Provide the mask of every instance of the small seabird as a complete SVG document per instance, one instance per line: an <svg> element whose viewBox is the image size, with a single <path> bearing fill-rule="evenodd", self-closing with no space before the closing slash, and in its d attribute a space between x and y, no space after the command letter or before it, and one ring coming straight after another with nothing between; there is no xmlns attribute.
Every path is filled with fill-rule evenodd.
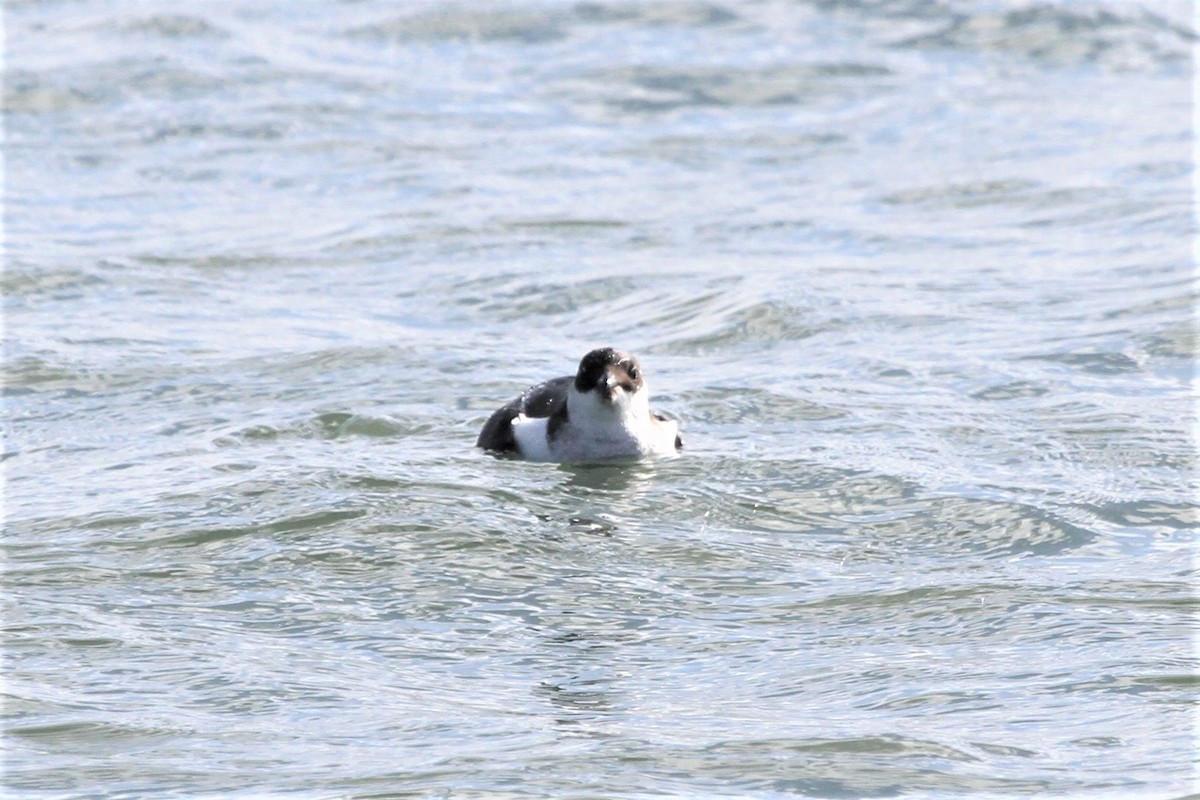
<svg viewBox="0 0 1200 800"><path fill-rule="evenodd" d="M673 453L682 446L677 423L649 410L649 395L640 364L634 356L608 347L591 351L581 359L576 375L557 378L531 387L491 415L477 439L476 446L487 450L514 453L528 460L543 461L581 461L627 456L663 455Z"/></svg>

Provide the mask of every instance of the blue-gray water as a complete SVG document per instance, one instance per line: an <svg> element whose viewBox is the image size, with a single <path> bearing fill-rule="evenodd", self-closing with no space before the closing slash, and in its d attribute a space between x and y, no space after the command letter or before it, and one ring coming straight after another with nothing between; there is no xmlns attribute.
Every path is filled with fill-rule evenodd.
<svg viewBox="0 0 1200 800"><path fill-rule="evenodd" d="M4 711L4 782L10 797L447 796L1176 797L1196 790L1196 460L1191 9L1187 2L763 0L759 2L169 2L12 0L6 3ZM610 343L641 355L659 409L683 421L684 455L651 463L558 467L492 459L471 447L486 414L531 382L570 372L586 349Z"/></svg>

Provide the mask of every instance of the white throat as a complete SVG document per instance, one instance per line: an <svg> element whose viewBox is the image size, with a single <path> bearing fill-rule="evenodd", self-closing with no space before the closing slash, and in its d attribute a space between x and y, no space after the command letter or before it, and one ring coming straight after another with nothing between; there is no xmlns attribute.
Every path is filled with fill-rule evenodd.
<svg viewBox="0 0 1200 800"><path fill-rule="evenodd" d="M644 387L638 392L632 394L618 388L611 402L602 398L599 390L579 392L573 387L568 391L567 406L570 424L580 432L600 438L635 438L649 426L651 421L649 408L648 393Z"/></svg>

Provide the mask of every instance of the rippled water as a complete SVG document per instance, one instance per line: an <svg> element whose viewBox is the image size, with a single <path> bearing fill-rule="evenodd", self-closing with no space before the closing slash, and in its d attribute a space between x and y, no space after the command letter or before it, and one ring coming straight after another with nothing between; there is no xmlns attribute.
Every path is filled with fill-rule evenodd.
<svg viewBox="0 0 1200 800"><path fill-rule="evenodd" d="M1197 524L1191 4L1186 3L813 0L809 2L215 3L14 0L5 7L5 733L4 783L12 796L658 796L849 797L1002 795L1174 797L1196 790L1195 531ZM683 422L684 455L654 462L560 466L496 460L471 448L487 413L531 382L569 372L589 347L613 344L640 354L659 408Z"/></svg>

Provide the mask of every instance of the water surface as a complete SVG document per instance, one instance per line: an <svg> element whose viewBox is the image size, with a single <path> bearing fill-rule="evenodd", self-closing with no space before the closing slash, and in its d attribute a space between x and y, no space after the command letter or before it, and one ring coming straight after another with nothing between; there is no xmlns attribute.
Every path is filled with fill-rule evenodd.
<svg viewBox="0 0 1200 800"><path fill-rule="evenodd" d="M1186 2L814 2L210 3L21 0L7 4L5 240L5 785L13 797L442 796L1179 797L1199 790L1195 767L1195 305L1191 16ZM489 412L532 382L571 372L584 351L605 344L639 353L659 409L681 420L687 446L681 457L641 463L550 465L491 459L471 446Z"/></svg>

